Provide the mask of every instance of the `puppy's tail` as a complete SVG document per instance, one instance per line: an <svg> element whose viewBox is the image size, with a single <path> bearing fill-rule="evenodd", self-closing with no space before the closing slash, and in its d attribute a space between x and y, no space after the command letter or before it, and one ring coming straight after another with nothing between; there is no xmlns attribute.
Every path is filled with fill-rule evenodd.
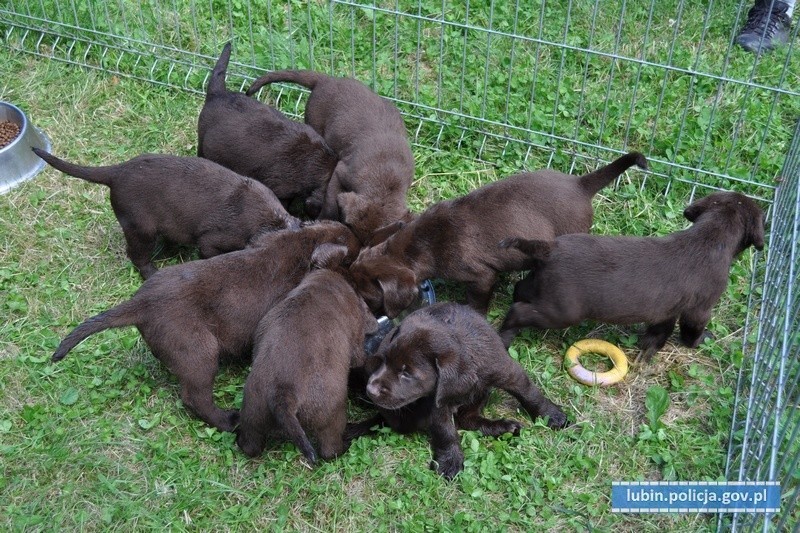
<svg viewBox="0 0 800 533"><path fill-rule="evenodd" d="M289 82L298 84L312 90L321 81L329 78L329 76L319 72L308 70L283 70L271 72L255 80L246 93L249 97L255 93L264 85L276 82Z"/></svg>
<svg viewBox="0 0 800 533"><path fill-rule="evenodd" d="M59 361L65 357L69 352L72 349L85 339L94 334L107 329L127 326L136 324L138 319L137 306L131 299L123 303L93 317L87 319L77 327L64 338L50 359L55 362Z"/></svg>
<svg viewBox="0 0 800 533"><path fill-rule="evenodd" d="M226 93L226 75L231 53L231 42L228 42L224 47L220 56L213 70L208 84L206 97Z"/></svg>
<svg viewBox="0 0 800 533"><path fill-rule="evenodd" d="M80 178L93 183L97 183L110 186L114 167L87 167L74 164L61 159L45 151L35 147L31 147L34 153L58 170L71 176Z"/></svg>
<svg viewBox="0 0 800 533"><path fill-rule="evenodd" d="M622 174L626 170L635 164L642 169L648 169L648 164L644 155L638 152L632 152L620 157L609 164L588 174L584 175L579 178L580 187L591 196L592 196Z"/></svg>

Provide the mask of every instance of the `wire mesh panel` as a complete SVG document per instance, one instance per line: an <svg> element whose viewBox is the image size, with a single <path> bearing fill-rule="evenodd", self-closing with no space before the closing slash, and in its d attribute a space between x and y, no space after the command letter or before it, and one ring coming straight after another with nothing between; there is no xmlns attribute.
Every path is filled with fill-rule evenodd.
<svg viewBox="0 0 800 533"><path fill-rule="evenodd" d="M793 142L782 173L782 182L777 190L770 223L771 231L759 320L746 327L746 338L752 342L752 364L743 368L738 382L737 400L726 477L731 480L748 481L780 481L783 491L781 507L784 511L780 517L760 517L756 515L735 515L732 525L735 529L745 530L763 527L767 529L771 521L777 525L777 530L800 529L800 424L800 301L797 291L800 276L800 141L800 123L798 123Z"/></svg>
<svg viewBox="0 0 800 533"><path fill-rule="evenodd" d="M419 145L458 149L463 155L510 168L575 165L575 157L608 160L632 148L648 154L654 174L708 188L741 190L768 200L791 136L792 117L800 114L797 80L789 74L799 69L792 45L765 60L735 51L732 42L748 8L744 1L688 2L681 0L641 2L478 2L388 1L384 2L218 1L207 2L47 0L9 0L0 10L8 45L45 56L199 92L203 89L210 65L227 39L235 40L233 73L242 84L265 69L296 67L356 76L399 104ZM299 116L300 90L284 87L282 108Z"/></svg>
<svg viewBox="0 0 800 533"><path fill-rule="evenodd" d="M564 171L592 168L632 149L644 152L651 164L650 178L666 188L738 190L773 204L770 213L771 236L766 270L753 276L757 286L764 279L763 291L746 330L752 357L741 373L735 422L729 454L728 479L782 480L784 510L798 507L800 364L798 360L798 190L800 186L800 135L794 125L800 113L800 54L795 53L799 24L795 24L788 45L762 57L740 51L733 43L751 2L742 0L690 2L684 0L523 2L518 0L453 2L445 0L388 1L215 0L7 0L0 5L0 28L6 45L17 50L202 94L212 65L227 40L235 42L228 85L241 88L264 71L282 68L311 68L360 79L398 105L416 145L450 151L509 170L552 166ZM277 108L301 117L306 91L280 84L270 93ZM736 528L761 527L761 517L745 515L719 522ZM762 523L798 529L797 511Z"/></svg>

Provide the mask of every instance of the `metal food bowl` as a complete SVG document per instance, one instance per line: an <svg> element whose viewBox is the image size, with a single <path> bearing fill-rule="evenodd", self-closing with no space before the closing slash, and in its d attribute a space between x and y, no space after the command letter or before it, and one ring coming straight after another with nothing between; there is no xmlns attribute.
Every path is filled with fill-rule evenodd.
<svg viewBox="0 0 800 533"><path fill-rule="evenodd" d="M46 135L30 123L24 113L18 108L10 103L0 102L0 122L11 122L17 124L20 130L18 135L11 143L0 149L0 194L5 193L20 183L32 178L44 168L45 162L30 149L34 147L50 152L50 142Z"/></svg>
<svg viewBox="0 0 800 533"><path fill-rule="evenodd" d="M434 289L430 280L425 280L419 285L418 298L409 308L405 310L395 319L391 319L386 316L382 316L378 318L378 330L374 333L367 335L364 346L366 354L369 356L375 353L384 337L409 314L420 308L436 303L436 298Z"/></svg>

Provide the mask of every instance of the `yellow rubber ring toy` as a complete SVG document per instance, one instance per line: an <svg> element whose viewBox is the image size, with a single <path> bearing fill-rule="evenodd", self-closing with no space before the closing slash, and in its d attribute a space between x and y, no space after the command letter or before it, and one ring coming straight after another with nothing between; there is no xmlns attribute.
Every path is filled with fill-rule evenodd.
<svg viewBox="0 0 800 533"><path fill-rule="evenodd" d="M595 339L584 339L574 343L566 352L566 358L569 362L568 373L578 382L586 385L607 387L622 380L628 372L628 361L624 353L616 346L606 341ZM581 365L578 360L583 353L595 353L609 357L614 364L614 368L606 372L598 373L590 371Z"/></svg>

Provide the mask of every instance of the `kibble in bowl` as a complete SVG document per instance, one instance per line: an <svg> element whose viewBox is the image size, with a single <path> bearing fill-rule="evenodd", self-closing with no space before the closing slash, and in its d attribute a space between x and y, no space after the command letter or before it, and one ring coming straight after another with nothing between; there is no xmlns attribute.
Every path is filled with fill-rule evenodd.
<svg viewBox="0 0 800 533"><path fill-rule="evenodd" d="M35 147L50 151L50 143L46 136L29 122L25 114L17 107L7 102L0 102L0 194L4 193L20 183L33 177L44 168L45 162L33 153L31 147Z"/></svg>
<svg viewBox="0 0 800 533"><path fill-rule="evenodd" d="M16 123L9 121L0 121L0 149L12 143L11 142L17 138L20 132L20 128Z"/></svg>

